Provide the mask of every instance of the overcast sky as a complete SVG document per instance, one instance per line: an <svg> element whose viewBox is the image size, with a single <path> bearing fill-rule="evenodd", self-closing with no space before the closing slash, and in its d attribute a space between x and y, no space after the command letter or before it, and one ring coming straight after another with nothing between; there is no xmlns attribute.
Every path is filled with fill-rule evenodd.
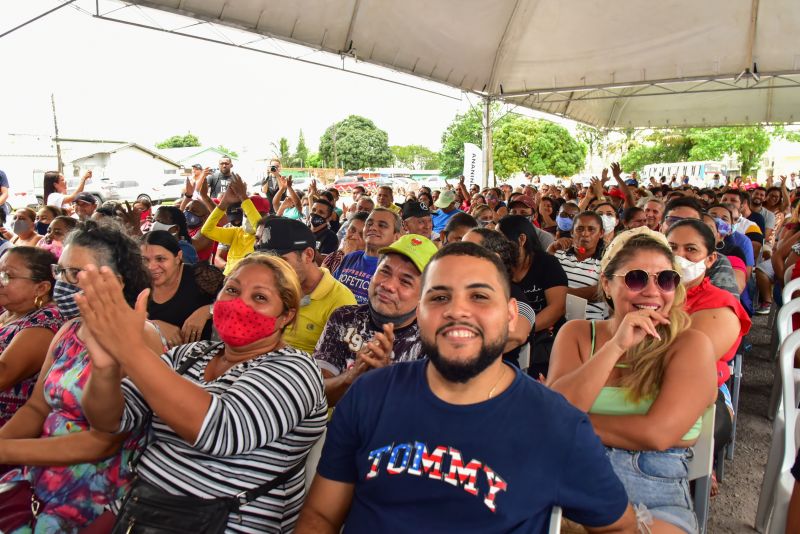
<svg viewBox="0 0 800 534"><path fill-rule="evenodd" d="M223 144L234 150L248 150L252 155L271 151L270 144L285 135L294 149L299 130L303 129L308 146L314 151L323 132L331 124L353 113L368 117L389 134L389 144L422 144L438 151L442 132L456 114L475 104L455 90L427 84L456 98L448 98L355 75L239 49L97 19L68 6L0 39L0 54L4 73L0 98L0 134L13 133L53 134L50 93L55 94L61 136L111 139L138 142L149 147L166 137L191 131L206 145ZM59 4L56 0L3 0L0 4L0 33ZM79 0L78 5L94 11L94 1Z"/></svg>

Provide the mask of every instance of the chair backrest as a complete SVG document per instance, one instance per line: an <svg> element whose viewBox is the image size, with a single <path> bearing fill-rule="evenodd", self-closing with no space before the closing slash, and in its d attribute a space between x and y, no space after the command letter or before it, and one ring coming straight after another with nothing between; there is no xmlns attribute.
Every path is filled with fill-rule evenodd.
<svg viewBox="0 0 800 534"><path fill-rule="evenodd" d="M520 349L518 359L520 369L524 372L529 368L530 362L530 343L525 343Z"/></svg>
<svg viewBox="0 0 800 534"><path fill-rule="evenodd" d="M694 453L688 467L688 480L694 480L711 475L713 467L714 443L714 425L716 405L712 404L705 411L702 416L702 427L700 435L696 443L692 448Z"/></svg>
<svg viewBox="0 0 800 534"><path fill-rule="evenodd" d="M327 426L323 433L312 447L309 452L306 459L306 493L310 487L316 473L317 466L319 462L327 433Z"/></svg>
<svg viewBox="0 0 800 534"><path fill-rule="evenodd" d="M800 313L800 298L792 300L786 300L778 311L776 322L779 343L783 342L793 330L792 325L792 316L796 313ZM800 282L800 279L795 280Z"/></svg>
<svg viewBox="0 0 800 534"><path fill-rule="evenodd" d="M788 284L792 279L793 271L795 266L794 264L785 269L784 276L784 286Z"/></svg>
<svg viewBox="0 0 800 534"><path fill-rule="evenodd" d="M548 534L560 534L561 530L562 509L555 505L552 509L549 523Z"/></svg>
<svg viewBox="0 0 800 534"><path fill-rule="evenodd" d="M800 278L792 280L787 280L784 285L782 292L782 301L784 304L792 300L792 294L795 292L800 290Z"/></svg>
<svg viewBox="0 0 800 534"><path fill-rule="evenodd" d="M793 332L781 343L779 361L781 375L782 393L782 405L780 409L784 411L784 420L785 430L783 435L784 441L782 471L791 469L797 450L796 434L797 406L794 378L794 367L795 355L800 345L800 329Z"/></svg>
<svg viewBox="0 0 800 534"><path fill-rule="evenodd" d="M582 320L586 319L586 311L588 304L588 300L574 295L566 294L566 303L565 316L566 320Z"/></svg>

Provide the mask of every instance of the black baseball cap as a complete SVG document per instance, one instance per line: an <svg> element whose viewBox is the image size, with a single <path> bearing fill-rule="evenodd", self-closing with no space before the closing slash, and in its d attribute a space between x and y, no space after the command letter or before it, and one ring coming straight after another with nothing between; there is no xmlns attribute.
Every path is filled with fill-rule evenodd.
<svg viewBox="0 0 800 534"><path fill-rule="evenodd" d="M203 168L201 164L197 163L196 163L192 165L193 170L194 169L197 169L202 170Z"/></svg>
<svg viewBox="0 0 800 534"><path fill-rule="evenodd" d="M97 204L97 198L93 195L87 192L81 192L74 198L73 202L84 202L95 205Z"/></svg>
<svg viewBox="0 0 800 534"><path fill-rule="evenodd" d="M404 203L402 209L402 219L404 220L411 217L422 217L431 216L431 213L425 204L417 201L410 201Z"/></svg>
<svg viewBox="0 0 800 534"><path fill-rule="evenodd" d="M269 217L257 233L257 243L255 247L255 251L272 253L278 255L282 255L292 251L299 251L316 247L316 241L310 228L300 221L283 217Z"/></svg>

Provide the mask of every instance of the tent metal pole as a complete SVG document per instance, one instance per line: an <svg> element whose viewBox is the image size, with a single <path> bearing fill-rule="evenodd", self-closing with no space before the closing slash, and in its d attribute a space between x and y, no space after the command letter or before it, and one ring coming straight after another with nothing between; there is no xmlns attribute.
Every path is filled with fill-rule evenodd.
<svg viewBox="0 0 800 534"><path fill-rule="evenodd" d="M20 24L15 27L8 30L0 35L0 38L7 36L15 31L24 27L52 13L75 2L77 0L67 0L61 4L27 21Z"/></svg>
<svg viewBox="0 0 800 534"><path fill-rule="evenodd" d="M489 176L493 176L492 124L491 113L492 97L486 96L484 99L484 104L482 116L483 122L482 150L483 160L483 175L481 181L482 189L488 187Z"/></svg>

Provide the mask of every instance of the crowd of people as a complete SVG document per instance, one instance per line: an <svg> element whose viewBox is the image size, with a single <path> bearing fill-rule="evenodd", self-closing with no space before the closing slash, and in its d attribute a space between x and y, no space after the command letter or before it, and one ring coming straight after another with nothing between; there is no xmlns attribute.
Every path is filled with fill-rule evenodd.
<svg viewBox="0 0 800 534"><path fill-rule="evenodd" d="M800 202L781 184L700 189L666 179L643 184L613 164L587 186L507 185L483 188L460 179L441 191L423 187L400 196L388 185L369 191L358 185L347 195L313 182L307 192L296 190L277 159L270 162L261 190L251 192L226 157L215 171L194 165L182 198L173 205L99 203L82 190L90 172L71 193L58 171L45 175L46 206L14 210L0 248L0 532L301 532L544 532L554 505L589 532L698 532L686 470L706 410L716 405L715 456L719 462L730 439L734 414L729 391L730 364L757 313L767 312L786 269L800 258ZM307 495L305 469L308 453L320 438L325 443ZM578 317L568 310L570 303L584 304Z"/></svg>

